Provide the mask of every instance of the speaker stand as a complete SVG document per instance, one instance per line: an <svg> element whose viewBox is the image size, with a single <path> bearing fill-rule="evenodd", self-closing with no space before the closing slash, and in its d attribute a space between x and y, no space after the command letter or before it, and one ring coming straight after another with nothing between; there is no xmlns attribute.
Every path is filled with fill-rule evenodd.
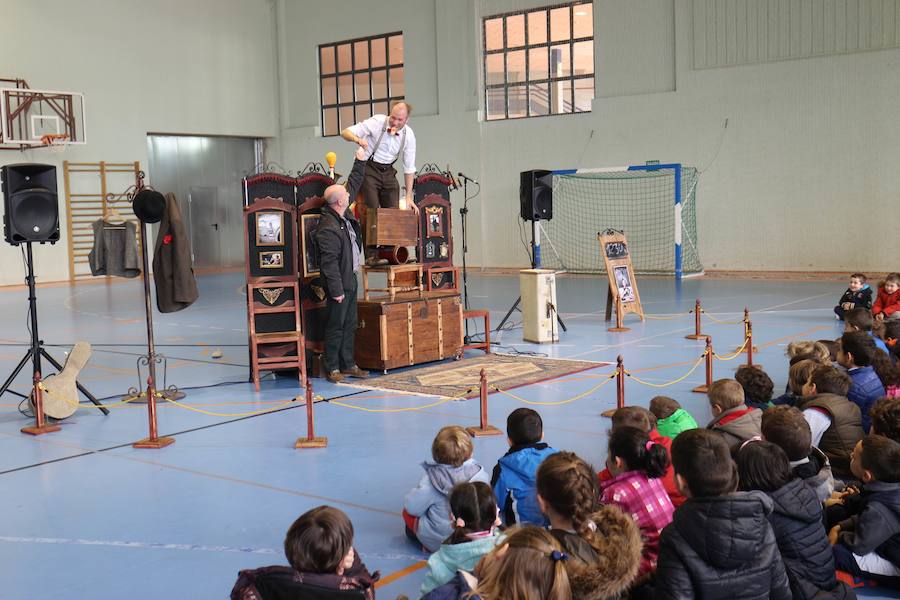
<svg viewBox="0 0 900 600"><path fill-rule="evenodd" d="M532 220L531 265L531 269L541 268L541 235L540 237L541 228L538 220ZM521 302L521 296L518 296L498 326L494 331L500 332L505 324L509 319L514 311L519 310L519 305ZM563 331L567 333L567 328L564 322L561 318L558 312L554 311L556 314L556 320Z"/></svg>
<svg viewBox="0 0 900 600"><path fill-rule="evenodd" d="M26 280L29 292L29 315L31 339L30 347L11 374L0 388L0 396L8 391L9 387L28 362L32 361L35 373L41 373L41 357L43 357L59 371L63 368L44 348L43 340L39 339L36 297L36 289L33 265L32 242L25 242L27 251L26 269L27 268ZM106 416L110 412L80 383L76 381L77 389L101 410Z"/></svg>

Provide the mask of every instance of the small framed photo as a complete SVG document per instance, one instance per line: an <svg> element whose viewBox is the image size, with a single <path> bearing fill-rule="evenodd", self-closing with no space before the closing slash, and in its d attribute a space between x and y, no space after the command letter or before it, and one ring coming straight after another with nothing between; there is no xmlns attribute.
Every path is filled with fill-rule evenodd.
<svg viewBox="0 0 900 600"><path fill-rule="evenodd" d="M259 253L260 261L260 268L267 269L278 269L284 267L284 260L283 251L267 251Z"/></svg>
<svg viewBox="0 0 900 600"><path fill-rule="evenodd" d="M623 303L630 302L634 302L635 298L632 284L628 268L628 266L620 266L614 267L614 273L619 297Z"/></svg>
<svg viewBox="0 0 900 600"><path fill-rule="evenodd" d="M284 211L275 211L273 212L258 212L256 219L256 242L257 246L280 246L284 245Z"/></svg>
<svg viewBox="0 0 900 600"><path fill-rule="evenodd" d="M426 258L430 259L434 259L436 257L437 245L432 241L428 241L425 246L425 254Z"/></svg>
<svg viewBox="0 0 900 600"><path fill-rule="evenodd" d="M426 208L426 237L444 237L443 226L444 211L442 206L431 206Z"/></svg>
<svg viewBox="0 0 900 600"><path fill-rule="evenodd" d="M318 260L315 249L314 236L321 218L321 214L303 214L301 217L301 251L303 271L303 277L312 277L318 275L320 271Z"/></svg>

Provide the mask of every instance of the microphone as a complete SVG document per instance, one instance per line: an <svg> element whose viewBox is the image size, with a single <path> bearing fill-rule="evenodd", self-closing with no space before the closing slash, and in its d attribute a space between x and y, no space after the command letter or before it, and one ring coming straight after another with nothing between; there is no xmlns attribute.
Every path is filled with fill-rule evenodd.
<svg viewBox="0 0 900 600"><path fill-rule="evenodd" d="M451 182L450 191L453 191L459 189L460 185L458 180L454 176L450 170L450 167L448 163L447 169L445 173L448 178L449 178Z"/></svg>
<svg viewBox="0 0 900 600"><path fill-rule="evenodd" d="M461 178L465 179L477 185L480 185L477 180L474 179L467 176L461 172L458 172L457 175Z"/></svg>

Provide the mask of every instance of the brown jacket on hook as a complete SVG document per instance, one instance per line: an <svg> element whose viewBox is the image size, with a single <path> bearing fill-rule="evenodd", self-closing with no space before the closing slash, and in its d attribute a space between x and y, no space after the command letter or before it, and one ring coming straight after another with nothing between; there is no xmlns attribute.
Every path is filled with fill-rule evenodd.
<svg viewBox="0 0 900 600"><path fill-rule="evenodd" d="M192 267L190 240L187 236L181 212L174 194L170 193L166 195L166 209L157 234L152 265L157 294L156 295L158 310L163 313L175 312L184 309L197 300L198 291Z"/></svg>

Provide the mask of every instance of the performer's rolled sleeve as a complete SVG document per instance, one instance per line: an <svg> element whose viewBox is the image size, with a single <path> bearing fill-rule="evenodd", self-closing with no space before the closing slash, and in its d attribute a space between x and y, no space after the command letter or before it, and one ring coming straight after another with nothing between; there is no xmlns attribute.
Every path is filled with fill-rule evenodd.
<svg viewBox="0 0 900 600"><path fill-rule="evenodd" d="M416 153L416 138L411 128L407 128L407 135L404 146L404 154L403 159L404 169L404 173L409 174L418 172L415 165Z"/></svg>
<svg viewBox="0 0 900 600"><path fill-rule="evenodd" d="M349 127L350 131L359 138L367 140L374 137L374 132L380 130L383 124L383 123L374 117L371 117L361 122Z"/></svg>

